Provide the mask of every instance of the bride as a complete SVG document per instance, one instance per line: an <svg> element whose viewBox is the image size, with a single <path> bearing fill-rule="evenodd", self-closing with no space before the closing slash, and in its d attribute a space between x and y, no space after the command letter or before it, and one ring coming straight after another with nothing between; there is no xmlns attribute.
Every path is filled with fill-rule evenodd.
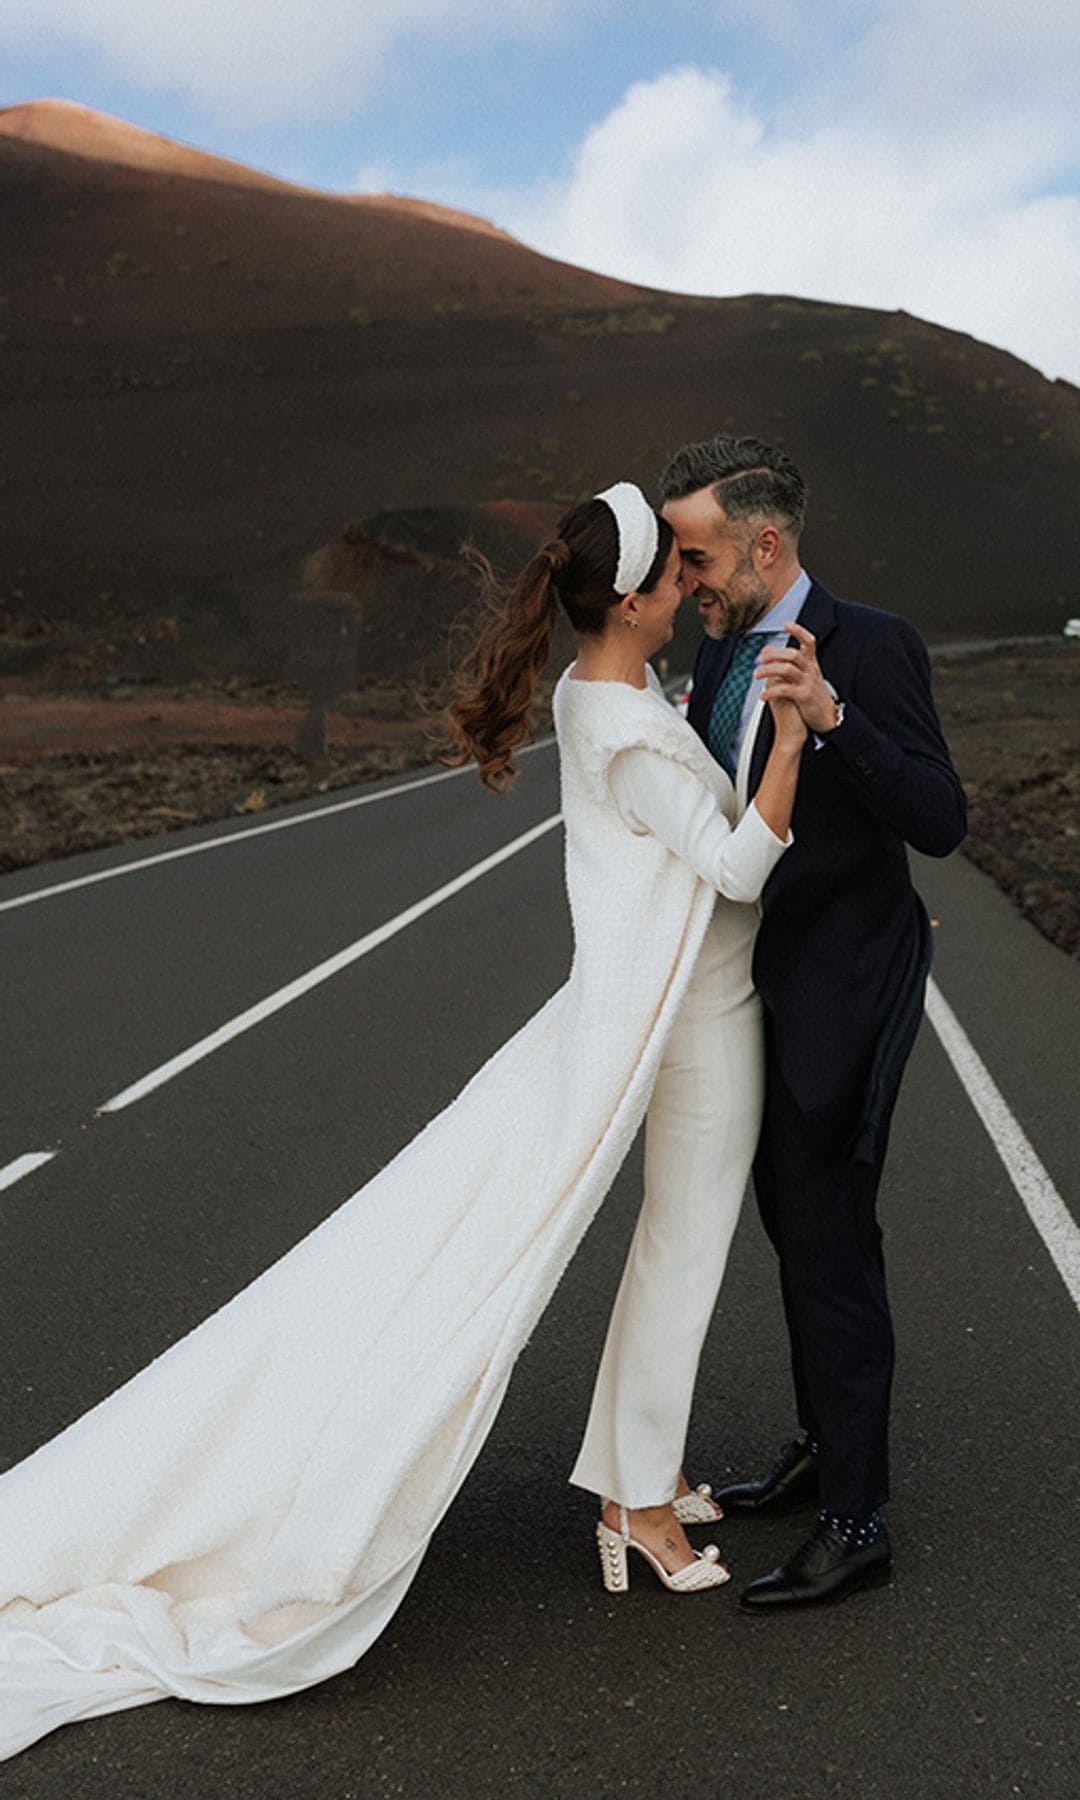
<svg viewBox="0 0 1080 1800"><path fill-rule="evenodd" d="M222 1704L273 1699L353 1665L390 1620L491 1426L517 1356L619 1168L649 1104L645 1200L608 1336L574 1480L604 1500L598 1537L605 1584L625 1587L628 1548L639 1550L669 1587L688 1592L727 1579L715 1549L692 1552L681 1523L718 1516L705 1488L691 1495L681 1472L682 1446L701 1341L720 1279L756 1136L761 1086L758 1014L748 975L758 893L785 847L805 727L776 674L762 690L776 717L776 741L754 801L735 828L729 779L665 701L646 659L668 641L682 593L678 546L638 489L623 482L573 510L524 571L476 651L472 682L450 713L461 760L474 756L488 787L507 783L561 602L578 636L578 654L555 693L575 955L568 981L385 1169L239 1295L113 1394L0 1478L0 1757L10 1756L63 1723L173 1696Z"/></svg>

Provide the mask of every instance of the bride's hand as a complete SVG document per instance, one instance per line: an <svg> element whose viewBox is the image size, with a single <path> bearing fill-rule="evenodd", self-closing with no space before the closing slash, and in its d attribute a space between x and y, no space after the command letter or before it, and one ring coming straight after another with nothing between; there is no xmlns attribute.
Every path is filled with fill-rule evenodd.
<svg viewBox="0 0 1080 1800"><path fill-rule="evenodd" d="M776 742L785 748L800 751L809 733L796 704L790 699L774 698L767 700L773 715Z"/></svg>

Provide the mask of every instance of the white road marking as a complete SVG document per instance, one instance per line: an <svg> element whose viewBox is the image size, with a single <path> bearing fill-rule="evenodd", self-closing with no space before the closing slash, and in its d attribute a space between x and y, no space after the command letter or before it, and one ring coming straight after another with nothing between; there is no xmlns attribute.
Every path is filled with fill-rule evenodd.
<svg viewBox="0 0 1080 1800"><path fill-rule="evenodd" d="M371 932L249 1008L117 1094L97 1109L98 1115L118 1112L135 1102L349 966L549 832L561 821L562 814L554 814Z"/></svg>
<svg viewBox="0 0 1080 1800"><path fill-rule="evenodd" d="M58 1152L51 1151L24 1154L0 1170L0 1191L12 1186L26 1175L51 1161Z"/></svg>
<svg viewBox="0 0 1080 1800"><path fill-rule="evenodd" d="M1080 1230L1053 1182L953 1012L932 979L927 985L926 1012L1032 1221L1040 1235L1076 1306L1080 1309Z"/></svg>
<svg viewBox="0 0 1080 1800"><path fill-rule="evenodd" d="M0 901L0 912L22 907L84 887L130 875L152 867L252 840L267 834L287 830L341 813L376 803L469 773L473 769L471 764L459 768L447 769L346 800L333 803L299 814L230 832L224 836L176 848ZM555 739L549 736L514 752L517 757L553 746Z"/></svg>

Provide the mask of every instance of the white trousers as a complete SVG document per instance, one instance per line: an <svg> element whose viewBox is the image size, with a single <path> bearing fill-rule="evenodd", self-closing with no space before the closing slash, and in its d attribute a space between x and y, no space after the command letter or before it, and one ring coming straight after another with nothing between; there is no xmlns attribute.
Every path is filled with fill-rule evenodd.
<svg viewBox="0 0 1080 1800"><path fill-rule="evenodd" d="M662 1504L675 1494L703 1341L715 1308L758 1137L763 1097L764 1065L760 1004L750 982L751 909L720 904L696 963L689 990L671 1032L647 1117L643 1202L610 1323L582 1446L570 1480L577 1485L632 1508Z"/></svg>

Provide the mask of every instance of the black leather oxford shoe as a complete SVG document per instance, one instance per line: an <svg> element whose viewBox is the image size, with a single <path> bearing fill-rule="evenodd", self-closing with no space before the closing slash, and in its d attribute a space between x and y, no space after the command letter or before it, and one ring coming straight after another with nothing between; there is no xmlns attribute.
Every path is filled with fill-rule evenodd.
<svg viewBox="0 0 1080 1800"><path fill-rule="evenodd" d="M714 1501L727 1512L764 1513L783 1513L805 1505L817 1504L819 1496L817 1461L804 1438L785 1445L776 1465L766 1477L755 1482L742 1482L725 1487L713 1495Z"/></svg>
<svg viewBox="0 0 1080 1800"><path fill-rule="evenodd" d="M785 1564L751 1583L740 1596L741 1608L754 1612L785 1609L840 1600L860 1589L888 1582L891 1565L891 1545L883 1527L874 1542L860 1549L847 1549L842 1534L820 1522L811 1536Z"/></svg>

